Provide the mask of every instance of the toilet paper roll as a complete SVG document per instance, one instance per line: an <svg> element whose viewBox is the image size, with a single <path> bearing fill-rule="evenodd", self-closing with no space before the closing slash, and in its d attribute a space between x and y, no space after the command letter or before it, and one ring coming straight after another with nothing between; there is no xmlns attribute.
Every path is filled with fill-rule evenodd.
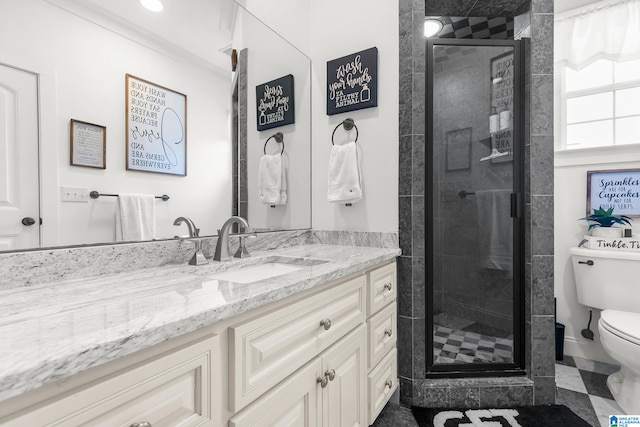
<svg viewBox="0 0 640 427"><path fill-rule="evenodd" d="M500 130L504 130L509 129L512 125L512 112L510 111L504 111L499 114L499 128Z"/></svg>
<svg viewBox="0 0 640 427"><path fill-rule="evenodd" d="M499 127L499 117L496 113L495 115L491 115L489 119L489 129L490 133L494 133L498 131Z"/></svg>

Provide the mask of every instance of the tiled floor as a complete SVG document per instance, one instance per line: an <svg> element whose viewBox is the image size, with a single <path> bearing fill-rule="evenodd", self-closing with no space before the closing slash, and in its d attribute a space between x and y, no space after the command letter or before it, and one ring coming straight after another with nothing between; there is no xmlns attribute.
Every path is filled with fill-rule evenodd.
<svg viewBox="0 0 640 427"><path fill-rule="evenodd" d="M556 363L556 382L557 388L556 403L567 406L583 419L595 427L609 427L608 416L613 415L624 414L611 395L606 385L607 376L618 370L618 366L605 364L576 357L565 356L563 360ZM417 427L417 424L413 418L410 409L391 404L388 404L373 425L375 427Z"/></svg>
<svg viewBox="0 0 640 427"><path fill-rule="evenodd" d="M557 388L556 403L567 406L586 421L596 427L600 426L609 427L608 415L625 414L616 403L606 385L607 376L617 371L620 367L571 356L564 356L564 360L556 362L556 384Z"/></svg>
<svg viewBox="0 0 640 427"><path fill-rule="evenodd" d="M456 329L440 325L434 325L434 359L436 364L445 363L467 363L490 362L507 362L512 360L512 354L513 340L511 337L505 338L482 334L465 330Z"/></svg>

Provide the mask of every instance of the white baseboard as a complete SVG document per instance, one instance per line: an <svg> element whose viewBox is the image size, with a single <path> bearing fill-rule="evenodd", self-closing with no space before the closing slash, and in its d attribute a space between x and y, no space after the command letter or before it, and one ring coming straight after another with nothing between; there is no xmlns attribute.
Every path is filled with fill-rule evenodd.
<svg viewBox="0 0 640 427"><path fill-rule="evenodd" d="M574 356L586 359L612 364L619 364L611 358L606 352L599 341L588 341L584 339L577 339L574 337L565 337L564 344L564 355Z"/></svg>

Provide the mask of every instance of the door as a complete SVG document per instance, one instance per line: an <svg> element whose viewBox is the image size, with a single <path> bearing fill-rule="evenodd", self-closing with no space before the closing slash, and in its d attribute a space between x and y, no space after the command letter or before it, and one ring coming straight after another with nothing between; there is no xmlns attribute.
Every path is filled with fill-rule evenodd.
<svg viewBox="0 0 640 427"><path fill-rule="evenodd" d="M427 368L429 376L475 375L492 371L498 374L520 374L523 361L521 347L524 325L522 321L523 247L524 221L522 213L523 173L522 69L519 42L511 40L468 40L440 39L427 42L428 73L427 78L428 143L426 148L428 193L426 200L428 256L426 262L428 291Z"/></svg>
<svg viewBox="0 0 640 427"><path fill-rule="evenodd" d="M323 366L323 373L328 381L323 389L323 427L368 427L367 417L366 360L366 327L361 325L337 343L322 356Z"/></svg>
<svg viewBox="0 0 640 427"><path fill-rule="evenodd" d="M0 64L0 163L2 170L0 177L0 250L6 250L39 247L40 239L38 152L38 80L35 74Z"/></svg>

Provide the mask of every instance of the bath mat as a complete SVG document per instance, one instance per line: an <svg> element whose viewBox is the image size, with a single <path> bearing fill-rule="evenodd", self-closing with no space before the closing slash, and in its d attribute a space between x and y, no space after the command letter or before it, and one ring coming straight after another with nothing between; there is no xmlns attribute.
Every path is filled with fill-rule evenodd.
<svg viewBox="0 0 640 427"><path fill-rule="evenodd" d="M562 426L573 427L592 427L564 405L540 405L539 406L480 409L461 409L423 408L413 407L412 412L417 422L420 427L455 427L462 426L469 427L473 426L512 427L558 427Z"/></svg>

